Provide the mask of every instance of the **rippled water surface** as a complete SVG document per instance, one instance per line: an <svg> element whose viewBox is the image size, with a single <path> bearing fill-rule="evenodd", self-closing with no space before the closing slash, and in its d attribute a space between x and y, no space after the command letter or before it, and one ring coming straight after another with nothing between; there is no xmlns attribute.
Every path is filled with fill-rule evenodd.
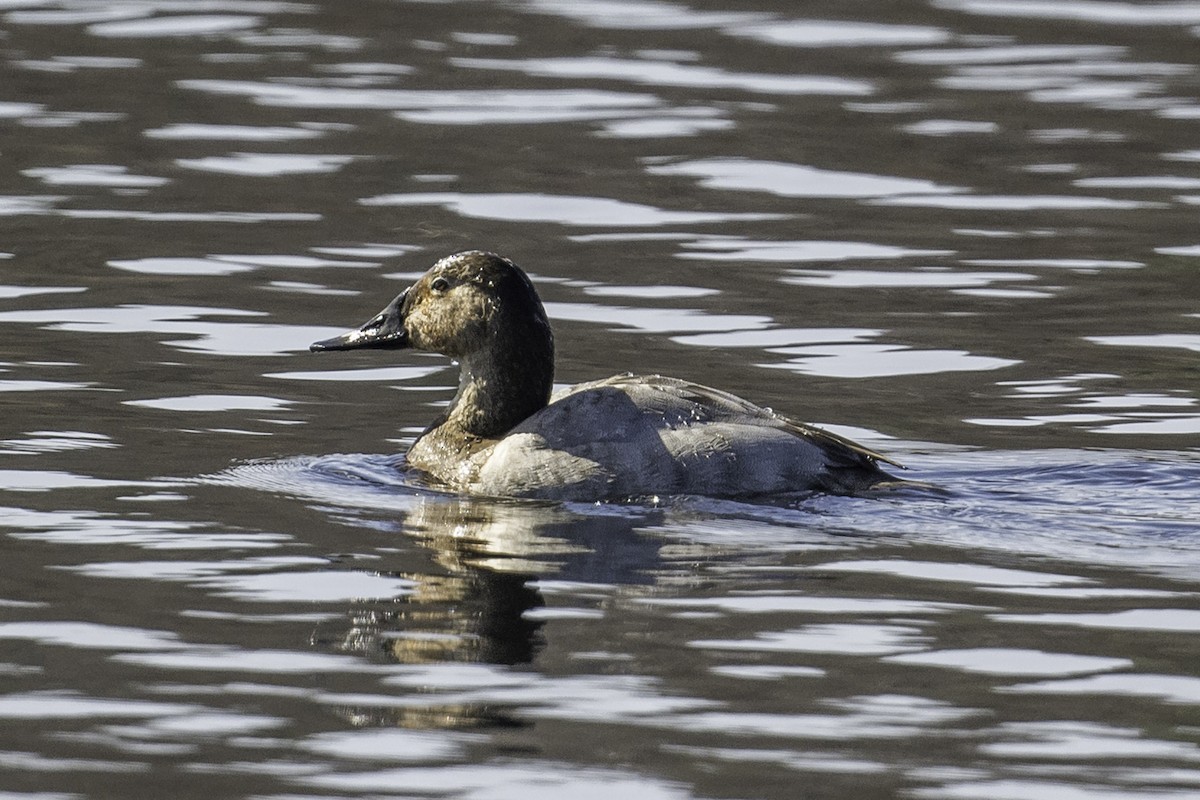
<svg viewBox="0 0 1200 800"><path fill-rule="evenodd" d="M306 0L0 0L0 798L78 798L822 798L1033 799L1200 798L1200 3L1098 0L904 0L892 3ZM309 355L307 344L364 321L438 257L468 247L501 251L531 272L556 327L561 384L632 370L699 380L853 437L904 462L921 487L865 498L813 497L772 504L664 497L632 504L570 505L469 500L412 484L396 468L397 456L449 398L456 374L445 358L408 352Z"/></svg>

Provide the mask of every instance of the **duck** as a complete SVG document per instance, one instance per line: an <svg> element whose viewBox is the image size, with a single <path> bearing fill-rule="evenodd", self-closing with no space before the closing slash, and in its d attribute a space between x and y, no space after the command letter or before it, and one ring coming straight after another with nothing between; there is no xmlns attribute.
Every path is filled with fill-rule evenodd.
<svg viewBox="0 0 1200 800"><path fill-rule="evenodd" d="M554 336L544 308L530 277L510 259L475 249L442 258L376 315L358 328L309 345L312 352L370 349L431 351L458 362L460 373L457 391L447 408L412 442L404 461L437 488L475 496L586 502L681 495L727 498L823 493L854 494L898 481L880 466L901 464L848 439L759 406L730 393L679 378L624 373L554 391Z"/></svg>

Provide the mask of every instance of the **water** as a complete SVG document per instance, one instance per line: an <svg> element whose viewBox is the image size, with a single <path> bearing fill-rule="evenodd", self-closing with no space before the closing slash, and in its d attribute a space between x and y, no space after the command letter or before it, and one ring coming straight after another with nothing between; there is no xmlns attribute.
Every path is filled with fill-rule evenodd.
<svg viewBox="0 0 1200 800"><path fill-rule="evenodd" d="M1200 411L1197 406L1200 4L949 0L813 7L777 2L369 2L0 0L0 536L0 798L466 798L1034 798L1200 798ZM444 358L412 353L307 354L308 343L362 322L441 255L477 246L508 254L533 275L556 327L562 384L633 369L699 380L849 435L908 464L907 476L933 485L869 498L816 497L773 504L672 498L600 506L494 502L442 495L397 473L396 456L448 398L455 374Z"/></svg>

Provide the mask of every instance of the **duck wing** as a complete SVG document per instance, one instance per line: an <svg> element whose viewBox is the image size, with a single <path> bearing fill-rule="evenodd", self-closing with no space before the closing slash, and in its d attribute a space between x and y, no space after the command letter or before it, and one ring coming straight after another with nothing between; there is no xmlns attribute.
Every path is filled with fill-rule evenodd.
<svg viewBox="0 0 1200 800"><path fill-rule="evenodd" d="M816 490L850 494L893 479L876 462L896 463L843 437L784 417L729 393L675 378L624 374L560 390L550 403L470 458L469 468L458 481L472 492L489 495L576 499L682 493L721 496L779 494Z"/></svg>
<svg viewBox="0 0 1200 800"><path fill-rule="evenodd" d="M664 424L673 428L676 424L692 424L702 422L731 422L779 428L797 437L820 446L835 462L845 466L861 465L863 460L886 463L904 470L903 464L844 437L756 405L732 393L684 380L660 375L637 375L626 373L601 380L575 386L556 394L552 403L579 393L606 387L619 390L630 396L641 413L656 417L661 416Z"/></svg>

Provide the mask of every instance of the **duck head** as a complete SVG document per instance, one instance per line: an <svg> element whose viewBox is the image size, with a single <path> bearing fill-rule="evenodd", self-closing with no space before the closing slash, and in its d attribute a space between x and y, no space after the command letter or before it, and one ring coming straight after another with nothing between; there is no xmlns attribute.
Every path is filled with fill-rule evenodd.
<svg viewBox="0 0 1200 800"><path fill-rule="evenodd" d="M376 315L358 329L309 345L312 352L360 349L416 349L439 353L458 361L462 369L459 398L469 401L462 412L475 411L485 422L470 422L472 430L495 429L523 418L546 404L552 387L554 351L551 329L541 302L528 276L511 261L489 252L468 251L443 258Z"/></svg>
<svg viewBox="0 0 1200 800"><path fill-rule="evenodd" d="M538 340L552 340L549 323L535 289L526 274L508 259L483 251L467 251L443 258L360 328L309 345L312 352L360 349L416 349L439 353L460 360L504 344L545 352Z"/></svg>

